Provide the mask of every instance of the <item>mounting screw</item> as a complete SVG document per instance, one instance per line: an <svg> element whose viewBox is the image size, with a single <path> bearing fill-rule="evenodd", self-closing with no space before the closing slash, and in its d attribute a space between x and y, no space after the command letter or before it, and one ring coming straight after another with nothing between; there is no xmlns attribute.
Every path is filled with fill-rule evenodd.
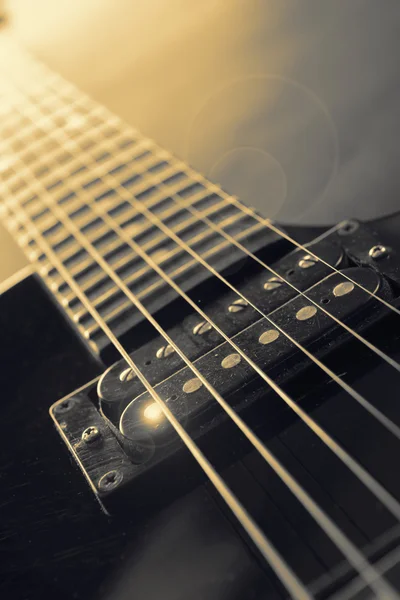
<svg viewBox="0 0 400 600"><path fill-rule="evenodd" d="M372 247L369 251L369 256L374 260L379 260L388 256L389 253L387 248L385 246L381 245L377 245Z"/></svg>
<svg viewBox="0 0 400 600"><path fill-rule="evenodd" d="M234 313L242 311L248 306L248 302L242 298L240 298L236 300L227 308L230 313Z"/></svg>
<svg viewBox="0 0 400 600"><path fill-rule="evenodd" d="M84 430L81 437L82 441L87 444L91 444L97 441L101 438L101 434L99 430L96 426L90 426Z"/></svg>
<svg viewBox="0 0 400 600"><path fill-rule="evenodd" d="M283 281L278 277L271 277L264 285L264 290L268 291L272 291L278 288L282 285Z"/></svg>
<svg viewBox="0 0 400 600"><path fill-rule="evenodd" d="M122 482L123 476L121 472L116 470L112 470L103 475L98 482L98 486L99 490L104 491L110 491L114 489Z"/></svg>
<svg viewBox="0 0 400 600"><path fill-rule="evenodd" d="M155 356L159 359L166 358L175 352L175 349L169 343L168 345L160 347L157 351Z"/></svg>
<svg viewBox="0 0 400 600"><path fill-rule="evenodd" d="M298 265L299 267L303 269L307 269L312 267L319 261L314 256L307 254L306 254L299 260Z"/></svg>
<svg viewBox="0 0 400 600"><path fill-rule="evenodd" d="M202 335L207 332L211 330L212 328L211 324L206 321L203 321L199 323L193 328L193 334L196 335Z"/></svg>

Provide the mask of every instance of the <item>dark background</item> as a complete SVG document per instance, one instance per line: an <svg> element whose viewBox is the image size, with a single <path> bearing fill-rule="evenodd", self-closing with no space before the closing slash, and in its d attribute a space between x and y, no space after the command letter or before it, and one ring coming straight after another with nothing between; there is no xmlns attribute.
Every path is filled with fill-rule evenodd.
<svg viewBox="0 0 400 600"><path fill-rule="evenodd" d="M399 195L400 51L400 2L394 0L166 0L10 0L5 3L9 18L8 30L12 28L22 43L53 67L138 128L271 217L283 222L332 223L347 217L374 218L400 209ZM0 279L25 263L7 235L0 230L0 247L3 257Z"/></svg>

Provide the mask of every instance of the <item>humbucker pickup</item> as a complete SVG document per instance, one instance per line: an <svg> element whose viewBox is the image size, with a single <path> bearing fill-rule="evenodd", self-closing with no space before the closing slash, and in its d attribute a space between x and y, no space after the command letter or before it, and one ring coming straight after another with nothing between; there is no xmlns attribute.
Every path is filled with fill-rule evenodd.
<svg viewBox="0 0 400 600"><path fill-rule="evenodd" d="M193 363L209 382L255 431L261 432L264 438L275 435L293 419L293 415L264 379L247 363L246 356L269 377L293 395L294 382L296 400L300 401L315 366L300 349L307 348L319 359L334 357L335 367L340 369L340 349L352 337L334 318L361 332L381 321L386 311L371 294L387 292L385 281L371 268L353 267L340 272L334 272L309 288L306 295L297 294L261 318L254 318L250 324L230 337L239 350L234 352L229 342L214 343L214 347L196 359ZM168 495L192 486L200 476L198 469L185 469L193 460L158 405L147 392L132 394L136 382L131 379L131 371L120 362L107 371L99 380L53 405L51 414L70 449L105 508L111 512L129 497L129 505L147 503L149 488L155 504L166 502ZM248 444L238 433L217 402L189 367L180 367L154 386L155 390L201 449L206 445L208 458L220 469L241 452L245 452ZM327 393L329 378L323 373L319 373L322 392L310 402L320 403ZM100 394L100 412L95 405L96 389ZM182 476L182 472L190 473L190 478Z"/></svg>

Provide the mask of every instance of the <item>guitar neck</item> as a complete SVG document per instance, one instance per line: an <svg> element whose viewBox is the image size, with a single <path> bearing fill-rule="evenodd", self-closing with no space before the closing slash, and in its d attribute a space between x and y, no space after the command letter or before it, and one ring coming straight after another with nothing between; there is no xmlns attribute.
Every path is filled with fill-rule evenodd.
<svg viewBox="0 0 400 600"><path fill-rule="evenodd" d="M120 336L142 318L107 275L82 241L82 236L101 254L140 300L154 312L176 295L155 270L133 251L138 244L145 253L183 286L200 282L207 275L195 259L181 247L179 240L186 242L217 268L223 269L237 259L235 248L209 225L213 223L255 251L273 237L240 203L181 161L132 128L70 84L22 51L12 48L18 59L3 76L1 95L3 110L1 176L4 222L37 270L51 292L95 351L100 352L108 342L104 334L62 275L60 264L67 269L113 331Z"/></svg>

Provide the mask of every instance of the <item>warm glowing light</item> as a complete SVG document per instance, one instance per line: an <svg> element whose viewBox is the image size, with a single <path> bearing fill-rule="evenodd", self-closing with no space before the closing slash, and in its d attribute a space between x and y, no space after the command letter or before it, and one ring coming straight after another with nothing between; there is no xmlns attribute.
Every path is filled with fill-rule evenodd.
<svg viewBox="0 0 400 600"><path fill-rule="evenodd" d="M158 422L164 417L164 414L160 406L155 402L153 402L146 407L143 413L144 416L146 420L153 422L153 423Z"/></svg>

